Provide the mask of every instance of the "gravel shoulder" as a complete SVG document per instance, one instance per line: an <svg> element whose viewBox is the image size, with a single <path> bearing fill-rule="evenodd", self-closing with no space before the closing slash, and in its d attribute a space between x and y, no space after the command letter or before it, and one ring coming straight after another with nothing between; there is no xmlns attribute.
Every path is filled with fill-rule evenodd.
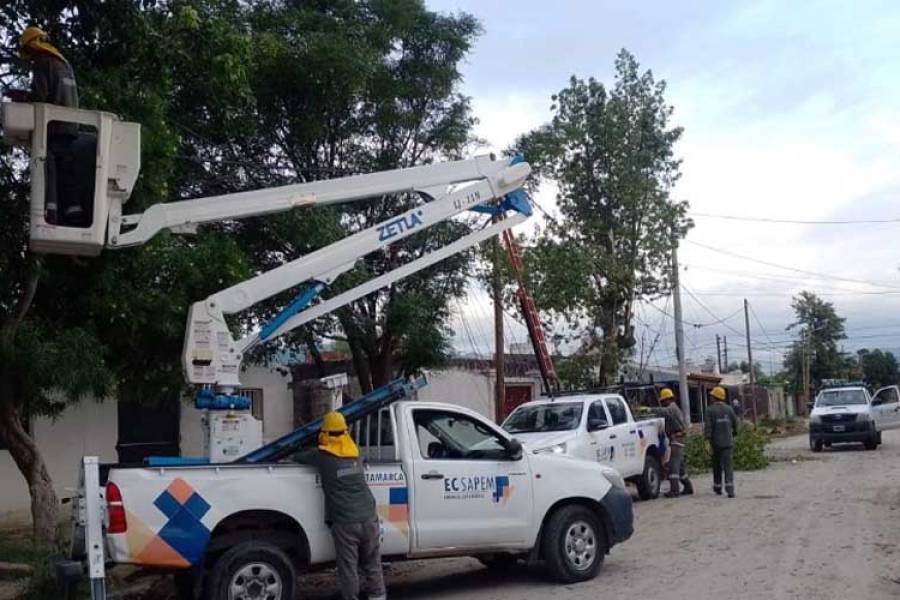
<svg viewBox="0 0 900 600"><path fill-rule="evenodd" d="M896 598L900 593L900 444L900 432L886 432L883 445L877 451L866 451L856 444L817 454L810 453L805 435L776 440L768 449L774 463L764 471L736 473L737 498L731 500L713 495L709 475L695 480L696 496L636 503L636 532L631 540L613 549L598 579L577 585L559 586L547 582L537 570L521 567L505 573L492 573L470 558L402 563L390 567L387 576L391 599L543 599L548 597L591 598L633 594L663 598L728 599L865 599ZM335 591L333 574L327 573L302 579L300 598L329 599Z"/></svg>

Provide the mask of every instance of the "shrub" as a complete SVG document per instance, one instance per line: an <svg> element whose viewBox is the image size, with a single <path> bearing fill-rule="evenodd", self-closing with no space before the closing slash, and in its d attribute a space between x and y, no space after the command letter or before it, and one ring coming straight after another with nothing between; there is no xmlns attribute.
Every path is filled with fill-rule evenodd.
<svg viewBox="0 0 900 600"><path fill-rule="evenodd" d="M733 451L734 465L735 470L755 470L765 468L769 462L765 452L765 447L769 441L769 435L764 427L756 427L749 423L742 423L739 427ZM706 440L701 433L692 433L686 438L685 457L689 469L692 473L705 472L710 470L712 466L711 450Z"/></svg>

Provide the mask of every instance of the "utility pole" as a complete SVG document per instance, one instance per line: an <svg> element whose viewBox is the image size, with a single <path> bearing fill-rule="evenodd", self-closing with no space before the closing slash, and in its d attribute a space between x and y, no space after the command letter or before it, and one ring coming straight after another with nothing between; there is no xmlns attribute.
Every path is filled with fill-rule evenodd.
<svg viewBox="0 0 900 600"><path fill-rule="evenodd" d="M720 338L719 334L716 334L717 359L717 363L719 374L723 373L722 368L722 356L721 351Z"/></svg>
<svg viewBox="0 0 900 600"><path fill-rule="evenodd" d="M493 265L492 288L494 306L495 334L495 355L494 359L495 381L495 422L500 424L505 416L505 354L502 293L502 284L500 272L500 262L502 255L502 250L499 237L495 237L492 242L493 248ZM498 218L494 217L495 223Z"/></svg>
<svg viewBox="0 0 900 600"><path fill-rule="evenodd" d="M808 404L810 400L810 336L808 331L804 331L804 338L802 346L802 373L804 396L804 410L808 410Z"/></svg>
<svg viewBox="0 0 900 600"><path fill-rule="evenodd" d="M687 423L691 423L690 401L685 362L683 322L679 277L679 270L677 256L677 239L674 239L672 254L673 284L674 313L676 344L676 354L678 362L679 378L679 395L682 411Z"/></svg>
<svg viewBox="0 0 900 600"><path fill-rule="evenodd" d="M728 357L727 336L723 336L723 362L725 366L725 371L727 372L729 368Z"/></svg>
<svg viewBox="0 0 900 600"><path fill-rule="evenodd" d="M744 302L745 324L749 371L749 381L753 414L754 424L756 424L758 419L755 397L754 382L754 371L750 336L749 315L749 304L747 299L745 297Z"/></svg>

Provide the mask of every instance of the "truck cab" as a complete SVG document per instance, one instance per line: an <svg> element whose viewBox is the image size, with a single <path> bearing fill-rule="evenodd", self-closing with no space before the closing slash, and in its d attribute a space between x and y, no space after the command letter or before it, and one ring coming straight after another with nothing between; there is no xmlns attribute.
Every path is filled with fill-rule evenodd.
<svg viewBox="0 0 900 600"><path fill-rule="evenodd" d="M872 397L866 387L861 385L843 385L823 389L817 395L810 415L809 432L809 444L812 451L820 452L824 446L829 448L833 443L862 442L867 450L875 450L881 442L881 433L886 430L900 428L900 389L896 386L888 386L881 388Z"/></svg>
<svg viewBox="0 0 900 600"><path fill-rule="evenodd" d="M657 418L636 421L627 402L619 394L583 394L537 400L520 405L504 420L502 427L538 454L557 454L601 463L615 468L626 480L635 483L642 499L650 499L658 497L661 478L661 464L665 447L664 420Z"/></svg>

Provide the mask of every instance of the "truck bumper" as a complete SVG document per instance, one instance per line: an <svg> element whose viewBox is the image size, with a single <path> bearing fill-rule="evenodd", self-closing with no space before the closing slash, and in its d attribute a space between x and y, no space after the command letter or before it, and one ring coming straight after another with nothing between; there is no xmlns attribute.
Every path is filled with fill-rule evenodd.
<svg viewBox="0 0 900 600"><path fill-rule="evenodd" d="M634 516L631 495L625 490L613 486L600 501L605 511L609 548L630 538L634 530L633 524Z"/></svg>
<svg viewBox="0 0 900 600"><path fill-rule="evenodd" d="M861 423L855 423L839 424L841 431L834 431L835 428L833 424L810 424L809 438L812 443L819 441L827 443L856 442L865 442L871 440L877 436L877 431L873 422L863 422Z"/></svg>

